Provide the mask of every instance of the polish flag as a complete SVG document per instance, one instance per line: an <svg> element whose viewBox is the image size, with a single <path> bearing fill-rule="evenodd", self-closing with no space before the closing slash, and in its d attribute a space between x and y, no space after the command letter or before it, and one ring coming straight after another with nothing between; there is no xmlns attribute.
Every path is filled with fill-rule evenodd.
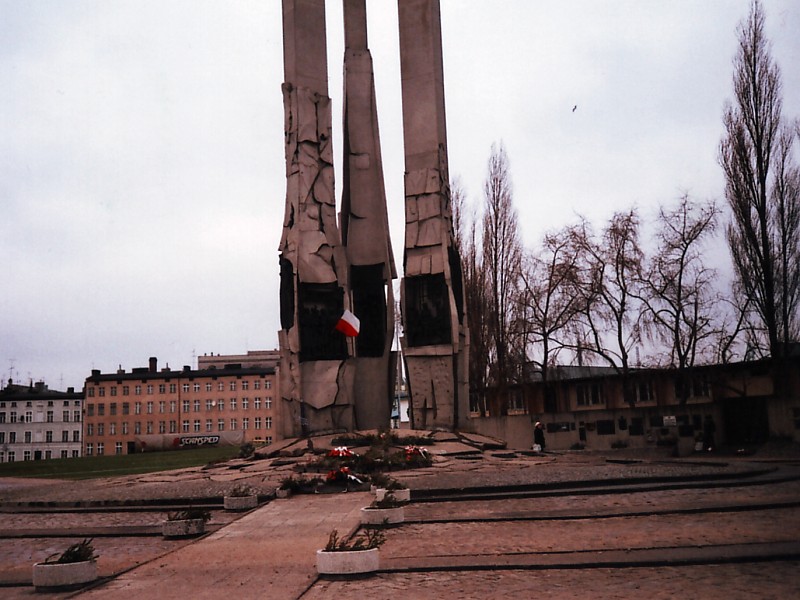
<svg viewBox="0 0 800 600"><path fill-rule="evenodd" d="M354 337L359 334L360 326L360 321L353 313L346 309L335 327L335 329L343 333L349 337Z"/></svg>

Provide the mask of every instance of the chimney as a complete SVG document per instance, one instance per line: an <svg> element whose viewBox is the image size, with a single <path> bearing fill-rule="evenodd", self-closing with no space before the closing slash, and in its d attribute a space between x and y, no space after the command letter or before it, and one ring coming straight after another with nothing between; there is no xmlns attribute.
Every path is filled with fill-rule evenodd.
<svg viewBox="0 0 800 600"><path fill-rule="evenodd" d="M149 360L149 370L152 374L153 373L157 372L157 357L150 357Z"/></svg>

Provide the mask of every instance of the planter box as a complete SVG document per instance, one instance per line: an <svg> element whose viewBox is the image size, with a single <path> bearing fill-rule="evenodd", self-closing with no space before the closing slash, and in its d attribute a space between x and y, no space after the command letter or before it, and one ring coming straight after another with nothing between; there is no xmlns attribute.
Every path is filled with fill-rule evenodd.
<svg viewBox="0 0 800 600"><path fill-rule="evenodd" d="M388 524L396 524L404 522L404 506L392 508L374 508L366 507L361 509L361 523L369 525L380 525L385 522Z"/></svg>
<svg viewBox="0 0 800 600"><path fill-rule="evenodd" d="M288 498L292 495L292 491L289 489L282 489L278 488L276 491L276 496L277 498L281 498L283 499Z"/></svg>
<svg viewBox="0 0 800 600"><path fill-rule="evenodd" d="M390 491L382 488L378 488L375 493L377 502L384 499L385 495L389 494L393 495L396 500L402 502L409 502L411 498L411 490L407 488L403 489L395 490Z"/></svg>
<svg viewBox="0 0 800 600"><path fill-rule="evenodd" d="M202 519L190 519L186 520L168 520L162 522L162 536L169 538L192 537L204 533L205 529L205 521Z"/></svg>
<svg viewBox="0 0 800 600"><path fill-rule="evenodd" d="M74 588L93 581L97 579L97 565L95 560L70 563L37 563L33 565L33 584L36 590L42 590Z"/></svg>
<svg viewBox="0 0 800 600"><path fill-rule="evenodd" d="M232 511L241 511L253 509L258 506L258 497L255 495L251 495L247 496L224 496L224 509Z"/></svg>
<svg viewBox="0 0 800 600"><path fill-rule="evenodd" d="M317 550L317 570L319 574L339 575L340 574L360 574L373 572L378 570L379 566L379 548L375 548L367 550L336 552L327 552L323 550Z"/></svg>

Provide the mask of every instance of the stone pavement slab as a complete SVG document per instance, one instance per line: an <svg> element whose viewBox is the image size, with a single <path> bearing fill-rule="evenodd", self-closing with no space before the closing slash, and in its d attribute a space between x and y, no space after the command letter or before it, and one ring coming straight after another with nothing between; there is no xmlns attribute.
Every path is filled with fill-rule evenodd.
<svg viewBox="0 0 800 600"><path fill-rule="evenodd" d="M233 594L241 598L296 599L316 580L316 550L324 546L332 529L336 529L344 536L357 529L360 519L360 508L369 504L372 497L367 493L343 493L341 494L298 496L289 499L273 501L212 534L143 566L134 569L103 585L78 595L80 599L102 598L216 599Z"/></svg>

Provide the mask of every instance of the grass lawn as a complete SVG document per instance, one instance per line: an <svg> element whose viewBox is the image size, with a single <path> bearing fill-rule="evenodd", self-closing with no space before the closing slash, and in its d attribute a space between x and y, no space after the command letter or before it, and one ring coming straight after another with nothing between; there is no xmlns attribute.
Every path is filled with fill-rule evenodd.
<svg viewBox="0 0 800 600"><path fill-rule="evenodd" d="M225 460L238 456L240 447L218 447L143 453L126 455L112 455L33 461L21 461L0 464L0 477L27 477L38 478L83 479L162 471L197 466L202 466L215 461Z"/></svg>

